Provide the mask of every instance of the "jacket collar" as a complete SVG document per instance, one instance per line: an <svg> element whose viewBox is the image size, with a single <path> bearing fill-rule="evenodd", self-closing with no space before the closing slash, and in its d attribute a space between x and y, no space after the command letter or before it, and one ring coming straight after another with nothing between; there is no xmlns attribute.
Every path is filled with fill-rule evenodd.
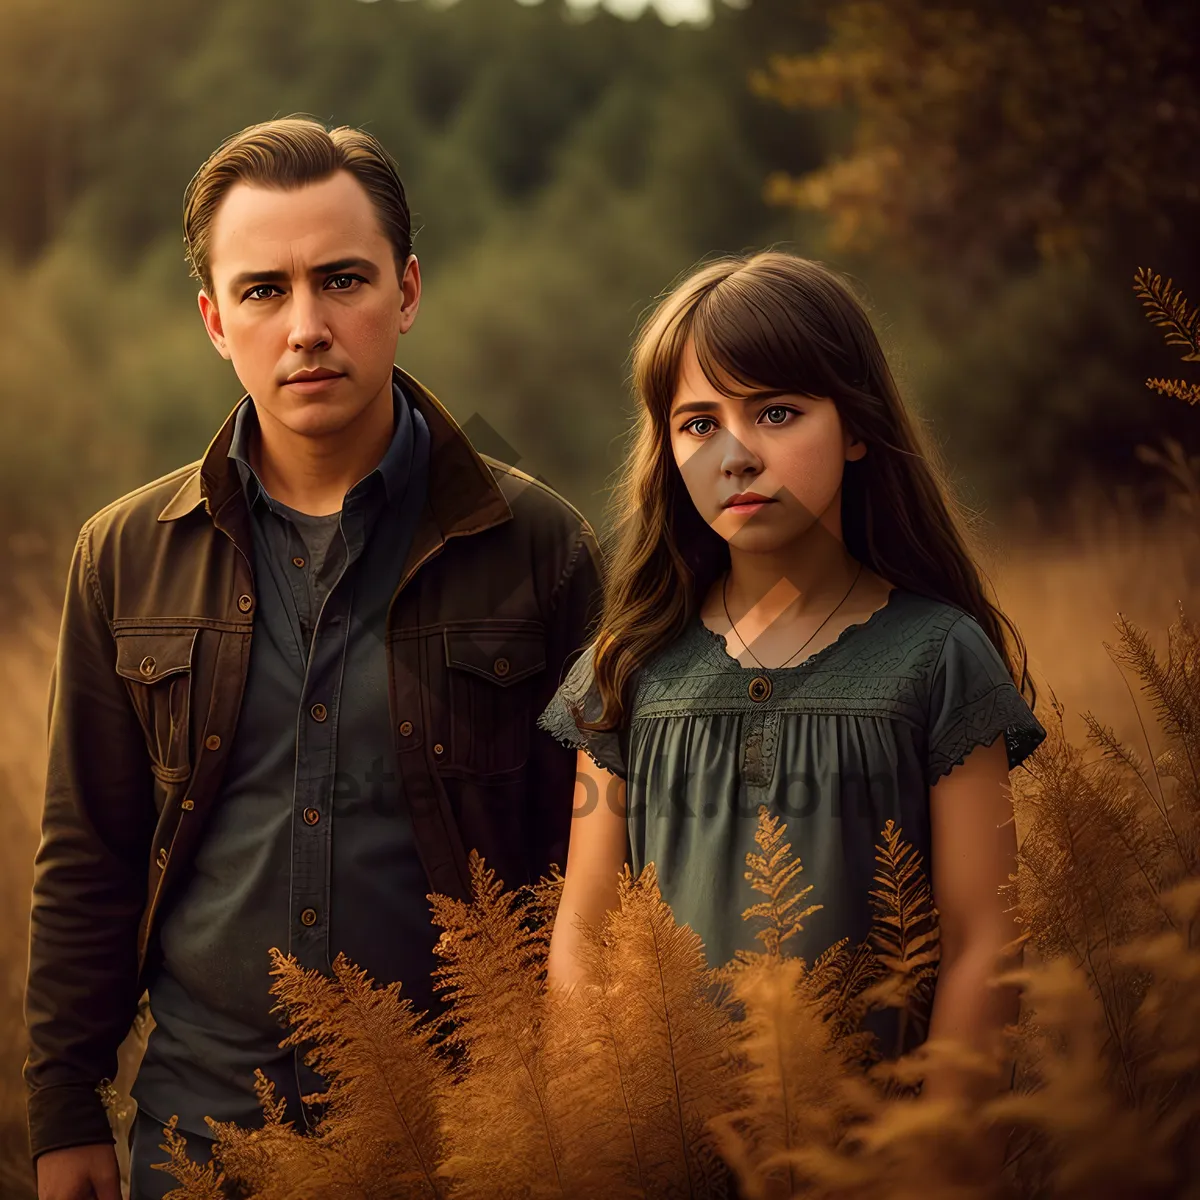
<svg viewBox="0 0 1200 1200"><path fill-rule="evenodd" d="M449 412L428 389L398 367L393 367L393 380L401 386L424 417L430 433L430 451L427 506L441 538L475 532L509 520L513 514L494 476ZM243 492L235 461L228 457L240 400L210 443L204 455L156 519L161 522L176 520L203 504L210 517L220 513L232 498ZM423 512L421 525L427 521Z"/></svg>

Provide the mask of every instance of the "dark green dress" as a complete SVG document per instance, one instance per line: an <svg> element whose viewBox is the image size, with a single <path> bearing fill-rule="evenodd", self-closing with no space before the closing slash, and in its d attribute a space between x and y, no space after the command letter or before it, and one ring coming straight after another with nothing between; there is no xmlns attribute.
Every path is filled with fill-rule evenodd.
<svg viewBox="0 0 1200 1200"><path fill-rule="evenodd" d="M976 747L1004 735L1010 769L1026 758L1046 736L978 622L956 607L896 587L882 607L803 662L776 669L745 667L727 653L725 641L695 617L680 636L641 668L635 680L631 722L619 732L581 733L565 706L568 696L582 699L585 720L598 717L601 699L591 680L591 646L580 656L539 719L540 726L568 744L584 748L600 766L626 779L630 864L635 874L653 860L663 896L680 922L701 936L710 966L726 963L738 948L761 950L757 922L742 921L742 910L764 898L745 878L747 852L758 851L754 838L760 803L787 823L785 839L804 865L796 886L813 885L804 903L822 905L784 949L811 962L840 937L863 942L870 932L877 843L889 818L919 853L928 878L931 863L929 787Z"/></svg>

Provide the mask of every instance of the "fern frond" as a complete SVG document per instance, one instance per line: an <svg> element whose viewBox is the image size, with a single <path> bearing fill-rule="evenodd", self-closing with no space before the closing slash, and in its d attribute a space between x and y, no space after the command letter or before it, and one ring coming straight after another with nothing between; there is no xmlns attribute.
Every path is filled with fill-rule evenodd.
<svg viewBox="0 0 1200 1200"><path fill-rule="evenodd" d="M620 1062L639 1174L637 1181L649 1195L676 1194L717 1197L723 1194L728 1173L719 1158L707 1122L739 1095L739 1066L735 1049L739 1032L728 1011L712 1000L703 944L691 928L678 925L660 893L654 864L650 861L635 880L626 863L618 882L619 906L608 913L593 947L599 969L595 971L610 1047Z"/></svg>
<svg viewBox="0 0 1200 1200"><path fill-rule="evenodd" d="M219 1161L228 1180L237 1182L237 1193L247 1200L346 1200L383 1195L369 1186L370 1166L358 1157L332 1149L320 1135L301 1135L285 1117L285 1103L261 1070L255 1071L255 1091L264 1114L264 1125L257 1129L243 1129L234 1124L206 1119L215 1139L214 1158Z"/></svg>
<svg viewBox="0 0 1200 1200"><path fill-rule="evenodd" d="M744 1082L747 1095L742 1104L728 1106L708 1122L722 1155L738 1175L739 1195L799 1196L802 1177L788 1159L801 1147L819 1144L832 1151L838 1142L850 1112L841 1085L848 1067L836 1044L836 1034L817 1003L803 993L804 968L802 960L763 954L738 974L732 986L745 1012L739 1048L749 1064Z"/></svg>
<svg viewBox="0 0 1200 1200"><path fill-rule="evenodd" d="M746 853L747 871L743 874L753 889L766 895L769 899L749 906L742 913L742 920L764 919L766 927L756 932L755 937L762 941L768 954L779 956L783 943L803 930L803 921L825 906L810 905L798 913L793 911L812 890L811 884L786 896L803 867L800 858L792 858L790 844L782 841L787 827L762 804L758 809L755 839L762 853Z"/></svg>
<svg viewBox="0 0 1200 1200"><path fill-rule="evenodd" d="M1190 405L1200 404L1200 384L1181 380L1168 380L1163 378L1151 377L1146 380L1146 387L1159 393L1182 401Z"/></svg>
<svg viewBox="0 0 1200 1200"><path fill-rule="evenodd" d="M876 861L881 865L874 878L878 886L870 892L874 918L870 937L880 961L889 974L867 990L863 997L884 1007L901 1008L897 1052L904 1046L907 1022L911 1020L918 1029L926 1028L940 956L939 928L931 891L915 848L903 840L899 829L890 818L882 831L883 843L877 845Z"/></svg>
<svg viewBox="0 0 1200 1200"><path fill-rule="evenodd" d="M844 938L830 947L817 958L804 979L804 984L814 999L821 1004L836 1038L845 1043L844 1050L846 1057L863 1064L876 1056L875 1037L859 1028L868 1009L867 991L885 974L885 969L867 942L849 946L849 939Z"/></svg>
<svg viewBox="0 0 1200 1200"><path fill-rule="evenodd" d="M504 894L502 882L473 849L469 857L472 900L467 902L441 895L431 895L434 922L444 930L434 950L443 963L434 972L438 987L452 999L455 1028L444 1041L462 1052L464 1073L443 1116L449 1154L439 1170L459 1197L523 1196L529 1178L543 1179L555 1195L562 1191L560 1140L548 1100L548 1085L537 1049L544 999L541 975L544 969L545 939L533 929L529 911L531 895Z"/></svg>
<svg viewBox="0 0 1200 1200"><path fill-rule="evenodd" d="M191 1159L186 1152L186 1139L177 1132L178 1116L174 1114L163 1130L164 1141L159 1148L167 1153L168 1161L152 1163L152 1167L170 1174L177 1180L180 1186L167 1192L164 1200L225 1200L226 1194L223 1186L225 1177L217 1168L215 1159L202 1166Z"/></svg>
<svg viewBox="0 0 1200 1200"><path fill-rule="evenodd" d="M1166 330L1165 340L1168 345L1185 347L1189 352L1183 356L1183 361L1200 361L1200 321L1197 310L1189 306L1181 291L1173 288L1171 278L1164 284L1160 275L1153 273L1147 268L1138 268L1135 274L1134 290L1142 302L1148 317L1153 324Z"/></svg>
<svg viewBox="0 0 1200 1200"><path fill-rule="evenodd" d="M332 980L318 971L305 971L293 959L272 950L272 993L279 999L274 1011L282 1013L292 1029L280 1048L309 1047L308 1064L328 1081L320 1130L331 1151L343 1150L371 1162L388 1161L390 1177L410 1195L442 1200L449 1188L434 1175L443 1150L440 1128L441 1110L450 1098L451 1070L431 1046L432 1024L422 1022L398 982L376 990L364 971L356 968L341 953L335 958Z"/></svg>

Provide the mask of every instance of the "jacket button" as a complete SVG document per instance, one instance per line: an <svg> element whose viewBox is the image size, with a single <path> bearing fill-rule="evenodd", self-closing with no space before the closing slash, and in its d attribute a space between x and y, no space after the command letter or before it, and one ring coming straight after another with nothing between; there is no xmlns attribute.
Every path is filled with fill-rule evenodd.
<svg viewBox="0 0 1200 1200"><path fill-rule="evenodd" d="M157 858L157 864L161 869L165 869L168 859L168 851L164 848L160 848Z"/></svg>
<svg viewBox="0 0 1200 1200"><path fill-rule="evenodd" d="M771 695L772 687L771 681L767 677L761 676L755 676L748 685L748 692L750 699L756 702L765 701Z"/></svg>
<svg viewBox="0 0 1200 1200"><path fill-rule="evenodd" d="M436 743L433 747L433 753L438 756L442 755L444 751L444 746L440 743Z"/></svg>
<svg viewBox="0 0 1200 1200"><path fill-rule="evenodd" d="M507 675L510 669L509 661L504 656L496 659L493 665L493 669L496 675L501 676Z"/></svg>
<svg viewBox="0 0 1200 1200"><path fill-rule="evenodd" d="M305 558L297 556L291 560L294 566L298 568L303 568L305 565Z"/></svg>
<svg viewBox="0 0 1200 1200"><path fill-rule="evenodd" d="M221 739L219 735L212 734L207 737L205 743L206 748L211 751L219 750L221 743Z"/></svg>
<svg viewBox="0 0 1200 1200"><path fill-rule="evenodd" d="M300 915L300 919L303 925L310 927L316 923L317 919L317 913L315 909L311 908L305 908Z"/></svg>
<svg viewBox="0 0 1200 1200"><path fill-rule="evenodd" d="M140 672L146 676L153 674L156 664L156 660L151 656L147 656L141 662L139 668Z"/></svg>
<svg viewBox="0 0 1200 1200"><path fill-rule="evenodd" d="M248 594L244 594L238 597L237 605L240 611L247 614L253 607L253 598Z"/></svg>
<svg viewBox="0 0 1200 1200"><path fill-rule="evenodd" d="M407 720L400 722L399 731L401 735L407 737L413 732L413 726L411 722Z"/></svg>
<svg viewBox="0 0 1200 1200"><path fill-rule="evenodd" d="M319 722L323 722L327 716L327 709L323 704L319 703L313 705L310 711L313 719Z"/></svg>
<svg viewBox="0 0 1200 1200"><path fill-rule="evenodd" d="M310 807L304 810L303 814L303 818L306 824L313 826L319 822L320 818L320 814L317 809Z"/></svg>
<svg viewBox="0 0 1200 1200"><path fill-rule="evenodd" d="M184 799L181 803L181 808L185 810L190 811L194 809L194 801L190 799Z"/></svg>

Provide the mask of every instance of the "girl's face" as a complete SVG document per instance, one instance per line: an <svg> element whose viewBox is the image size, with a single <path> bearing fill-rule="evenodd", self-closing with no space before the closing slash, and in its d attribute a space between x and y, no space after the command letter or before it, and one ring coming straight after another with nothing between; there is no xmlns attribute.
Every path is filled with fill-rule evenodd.
<svg viewBox="0 0 1200 1200"><path fill-rule="evenodd" d="M833 400L798 394L768 398L728 398L709 383L689 341L670 415L670 437L675 460L696 509L720 536L737 548L758 553L775 551L796 540L819 522L840 538L840 501L844 462L863 457L867 446L845 430ZM727 504L731 497L749 491L767 498L766 502L734 507Z"/></svg>

